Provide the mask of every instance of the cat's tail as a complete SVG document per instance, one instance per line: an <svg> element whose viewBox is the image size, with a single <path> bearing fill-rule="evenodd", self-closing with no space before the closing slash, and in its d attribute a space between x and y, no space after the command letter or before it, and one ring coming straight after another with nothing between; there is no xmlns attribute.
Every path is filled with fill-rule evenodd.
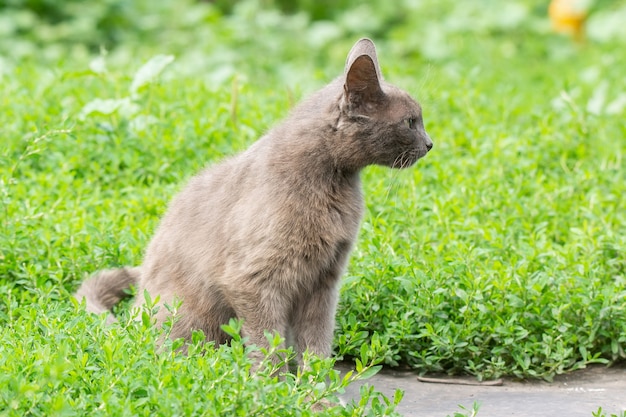
<svg viewBox="0 0 626 417"><path fill-rule="evenodd" d="M129 296L127 290L130 286L138 283L140 275L140 267L125 268L110 270L105 270L97 273L82 283L74 296L79 302L84 299L86 303L86 310L90 312L99 314L106 312L110 312L111 308L121 300ZM115 321L114 316L110 313L106 321L110 323Z"/></svg>

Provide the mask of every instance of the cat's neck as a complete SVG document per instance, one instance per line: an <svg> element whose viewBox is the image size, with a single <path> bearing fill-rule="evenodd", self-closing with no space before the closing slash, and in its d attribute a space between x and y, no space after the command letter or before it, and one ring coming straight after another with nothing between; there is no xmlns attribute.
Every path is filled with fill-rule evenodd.
<svg viewBox="0 0 626 417"><path fill-rule="evenodd" d="M342 79L338 79L312 95L291 111L285 122L269 132L266 139L270 144L271 151L268 157L293 172L300 172L319 181L342 181L357 182L361 169L365 166L354 159L354 152L350 149L346 149L346 139L338 126L340 115L340 103L343 83Z"/></svg>
<svg viewBox="0 0 626 417"><path fill-rule="evenodd" d="M269 168L280 176L286 178L290 178L298 182L305 181L316 183L321 186L328 184L337 185L341 184L358 186L360 170L348 166L338 159L333 150L333 142L339 139L331 126L320 127L317 123L303 124L301 120L296 128L287 124L269 132L267 137L263 138L267 145L265 158Z"/></svg>

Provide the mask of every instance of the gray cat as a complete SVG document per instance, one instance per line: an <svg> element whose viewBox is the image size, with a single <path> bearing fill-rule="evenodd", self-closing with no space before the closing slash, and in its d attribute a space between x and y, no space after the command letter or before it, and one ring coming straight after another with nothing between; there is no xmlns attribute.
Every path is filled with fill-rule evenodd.
<svg viewBox="0 0 626 417"><path fill-rule="evenodd" d="M290 340L299 356L306 350L323 357L330 356L340 277L356 238L364 206L359 175L363 167L375 164L398 168L409 167L430 150L433 144L424 129L421 108L407 93L383 81L373 42L361 38L348 54L344 74L297 106L286 120L274 128L244 152L204 171L192 179L187 186L172 202L146 252L144 262L140 267L103 271L84 282L75 295L78 300L85 298L87 310L98 313L110 310L125 294L125 289L134 284L138 288L137 307L144 303L144 289L153 297L160 295L161 304L183 300L170 336L189 338L193 329L201 329L209 340L224 344L229 338L220 328L232 318L243 319L242 333L252 345L267 347L264 331L276 331ZM161 324L170 312L160 307L156 321Z"/></svg>

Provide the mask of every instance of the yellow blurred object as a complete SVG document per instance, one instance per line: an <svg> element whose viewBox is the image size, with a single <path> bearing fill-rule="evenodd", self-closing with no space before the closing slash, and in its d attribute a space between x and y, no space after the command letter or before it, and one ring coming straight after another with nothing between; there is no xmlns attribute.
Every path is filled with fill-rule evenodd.
<svg viewBox="0 0 626 417"><path fill-rule="evenodd" d="M589 1L581 0L552 0L549 6L548 12L553 28L556 32L572 35L578 40L582 40L584 36L584 24L589 8Z"/></svg>

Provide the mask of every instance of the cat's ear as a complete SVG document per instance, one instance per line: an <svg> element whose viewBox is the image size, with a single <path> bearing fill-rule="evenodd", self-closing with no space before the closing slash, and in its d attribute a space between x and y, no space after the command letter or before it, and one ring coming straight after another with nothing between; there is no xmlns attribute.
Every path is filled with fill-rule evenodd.
<svg viewBox="0 0 626 417"><path fill-rule="evenodd" d="M360 39L354 46L350 52L346 63L344 91L347 100L357 106L366 103L378 102L384 95L380 85L381 77L376 55L374 44L368 39Z"/></svg>
<svg viewBox="0 0 626 417"><path fill-rule="evenodd" d="M363 55L369 56L374 64L379 81L383 80L382 74L380 68L377 57L376 49L374 44L371 40L366 38L363 38L356 42L348 54L346 61L345 70L346 75L350 68L357 58Z"/></svg>

